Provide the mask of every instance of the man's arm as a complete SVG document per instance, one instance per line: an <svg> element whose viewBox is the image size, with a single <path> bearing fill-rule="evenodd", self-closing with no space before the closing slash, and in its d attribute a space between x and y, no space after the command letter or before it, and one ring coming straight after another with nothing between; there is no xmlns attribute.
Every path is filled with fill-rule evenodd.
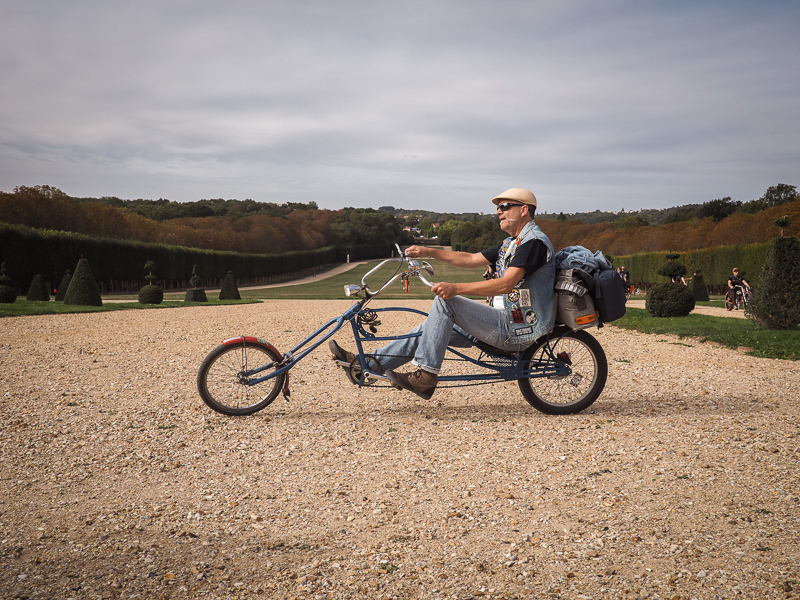
<svg viewBox="0 0 800 600"><path fill-rule="evenodd" d="M436 283L432 288L433 292L444 299L448 299L458 295L492 296L509 293L525 275L526 269L519 267L508 267L505 272L502 278L483 281L460 283L452 283L444 282Z"/></svg>
<svg viewBox="0 0 800 600"><path fill-rule="evenodd" d="M455 252L442 249L416 246L411 246L405 250L407 257L414 258L431 258L459 268L474 268L489 265L489 261L480 253Z"/></svg>
<svg viewBox="0 0 800 600"><path fill-rule="evenodd" d="M483 296L492 296L510 292L518 282L525 274L525 269L517 267L509 267L506 271L503 278L463 283L438 282L432 288L433 293L444 299L448 299L460 294L465 294ZM460 268L472 268L484 266L491 264L489 260L481 253L454 252L441 249L415 246L411 246L406 251L406 255L413 258L432 258Z"/></svg>

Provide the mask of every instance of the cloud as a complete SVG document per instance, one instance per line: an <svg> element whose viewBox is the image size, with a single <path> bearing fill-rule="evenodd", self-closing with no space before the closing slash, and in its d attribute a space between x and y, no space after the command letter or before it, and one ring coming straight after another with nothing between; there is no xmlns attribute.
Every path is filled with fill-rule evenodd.
<svg viewBox="0 0 800 600"><path fill-rule="evenodd" d="M798 165L796 108L800 94L797 37L792 29L800 11L793 3L590 3L456 1L424 2L146 2L131 4L79 1L20 3L0 9L0 76L0 189L47 183L74 195L109 195L190 200L212 197L318 201L321 206L428 206L443 210L483 210L498 189L525 185L561 210L628 209L699 202L728 195L746 201L776 182L797 183Z"/></svg>

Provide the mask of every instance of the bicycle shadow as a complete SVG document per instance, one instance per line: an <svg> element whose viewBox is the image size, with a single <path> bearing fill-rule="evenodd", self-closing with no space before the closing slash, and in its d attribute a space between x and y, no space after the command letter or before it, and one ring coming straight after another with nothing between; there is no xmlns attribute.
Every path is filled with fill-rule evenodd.
<svg viewBox="0 0 800 600"><path fill-rule="evenodd" d="M539 422L545 419L556 420L567 420L593 418L608 420L622 417L631 418L661 418L689 416L703 418L721 416L737 418L775 411L778 400L770 401L749 396L734 396L714 397L710 395L683 397L639 398L601 397L592 405L580 412L566 415L551 415L543 413L531 406L522 398L493 401L479 400L463 400L457 403L450 403L446 399L425 401L416 399L408 393L380 404L369 401L369 405L331 406L310 406L301 400L297 402L298 410L282 410L282 417L290 420L317 419L359 419L366 415L377 420L398 420L411 421L435 419L439 421L469 423L493 421L506 422Z"/></svg>

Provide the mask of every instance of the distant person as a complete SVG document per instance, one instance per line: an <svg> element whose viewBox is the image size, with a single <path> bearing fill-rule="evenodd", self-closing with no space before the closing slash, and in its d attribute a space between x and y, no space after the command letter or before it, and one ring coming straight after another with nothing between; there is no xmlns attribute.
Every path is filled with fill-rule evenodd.
<svg viewBox="0 0 800 600"><path fill-rule="evenodd" d="M728 279L727 284L729 288L726 293L726 299L735 304L735 308L738 309L739 302L736 296L743 296L745 290L749 290L749 284L740 273L738 268L732 268L732 274Z"/></svg>
<svg viewBox="0 0 800 600"><path fill-rule="evenodd" d="M623 283L626 293L632 293L632 287L630 283L630 276L629 272L624 265L617 270Z"/></svg>
<svg viewBox="0 0 800 600"><path fill-rule="evenodd" d="M741 276L738 268L732 268L732 275L728 279L727 284L730 292L733 299L735 299L736 287L738 286L749 289L750 287L749 283Z"/></svg>
<svg viewBox="0 0 800 600"><path fill-rule="evenodd" d="M681 275L676 275L671 278L671 282L674 283L681 283L685 286L688 285L688 284L685 278Z"/></svg>

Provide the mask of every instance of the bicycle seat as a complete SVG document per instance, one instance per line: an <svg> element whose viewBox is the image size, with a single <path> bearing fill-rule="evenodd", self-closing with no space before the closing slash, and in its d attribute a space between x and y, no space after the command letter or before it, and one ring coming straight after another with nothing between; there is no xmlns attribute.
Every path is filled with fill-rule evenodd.
<svg viewBox="0 0 800 600"><path fill-rule="evenodd" d="M512 358L516 356L517 352L513 351L510 351L492 346L480 340L473 340L473 344L478 348L484 352L491 355L508 358Z"/></svg>

